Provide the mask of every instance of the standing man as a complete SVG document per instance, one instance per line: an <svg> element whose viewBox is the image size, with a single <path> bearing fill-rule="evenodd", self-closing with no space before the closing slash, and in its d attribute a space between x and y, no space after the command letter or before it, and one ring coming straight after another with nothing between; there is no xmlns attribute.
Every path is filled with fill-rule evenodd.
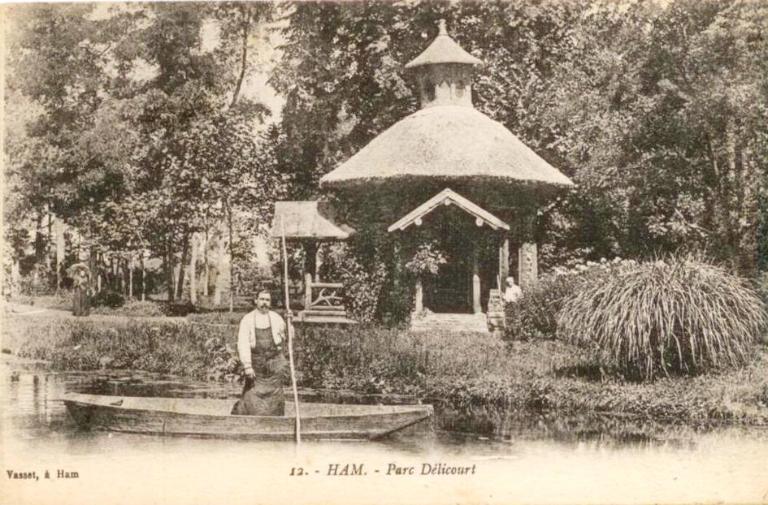
<svg viewBox="0 0 768 505"><path fill-rule="evenodd" d="M232 413L236 415L249 415L278 416L284 414L284 400L283 385L290 376L288 363L283 353L283 344L285 337L285 322L279 314L271 310L271 295L269 291L261 289L254 300L256 309L244 316L240 323L238 335L238 353L245 370L245 383L241 399L235 404Z"/></svg>
<svg viewBox="0 0 768 505"><path fill-rule="evenodd" d="M73 277L73 315L78 317L83 316L88 316L89 312L88 295L90 283L90 277L88 269L86 267L77 265L79 267L75 269Z"/></svg>
<svg viewBox="0 0 768 505"><path fill-rule="evenodd" d="M521 288L516 284L513 276L506 277L506 284L504 294L504 300L505 304L513 303L518 302L522 298L523 294Z"/></svg>

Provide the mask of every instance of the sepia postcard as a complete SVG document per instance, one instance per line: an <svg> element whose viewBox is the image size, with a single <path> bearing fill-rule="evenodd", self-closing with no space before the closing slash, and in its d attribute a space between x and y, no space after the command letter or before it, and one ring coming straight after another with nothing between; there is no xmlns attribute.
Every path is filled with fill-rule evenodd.
<svg viewBox="0 0 768 505"><path fill-rule="evenodd" d="M461 1L387 1L2 3L2 311L0 315L0 503L12 505L276 504L768 504L768 2L727 0Z"/></svg>

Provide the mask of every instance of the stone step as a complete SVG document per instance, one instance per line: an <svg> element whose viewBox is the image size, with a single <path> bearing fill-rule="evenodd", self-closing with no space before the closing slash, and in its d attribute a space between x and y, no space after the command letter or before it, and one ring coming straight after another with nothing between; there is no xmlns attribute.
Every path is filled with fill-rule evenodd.
<svg viewBox="0 0 768 505"><path fill-rule="evenodd" d="M322 312L327 311L345 311L345 307L342 305L330 306L318 305L314 305L316 306L312 306L309 308L305 310L308 311L318 311Z"/></svg>
<svg viewBox="0 0 768 505"><path fill-rule="evenodd" d="M305 310L301 311L300 315L304 317L312 317L316 316L325 317L346 317L347 314L345 310L336 308L336 310L319 310L313 309Z"/></svg>
<svg viewBox="0 0 768 505"><path fill-rule="evenodd" d="M346 317L332 316L322 316L317 315L313 316L307 316L298 320L299 323L303 324L312 325L333 324L344 325L357 324L357 321L355 321Z"/></svg>
<svg viewBox="0 0 768 505"><path fill-rule="evenodd" d="M454 332L488 332L486 314L448 314L432 313L421 317L413 318L411 322L411 331L431 331Z"/></svg>

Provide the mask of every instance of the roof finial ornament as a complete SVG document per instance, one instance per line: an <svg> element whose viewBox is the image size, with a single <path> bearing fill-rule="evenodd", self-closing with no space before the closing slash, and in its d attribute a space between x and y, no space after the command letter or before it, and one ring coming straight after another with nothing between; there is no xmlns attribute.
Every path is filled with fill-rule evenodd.
<svg viewBox="0 0 768 505"><path fill-rule="evenodd" d="M438 23L438 27L439 31L438 36L446 35L447 36L448 35L447 30L446 23L445 19L439 19Z"/></svg>

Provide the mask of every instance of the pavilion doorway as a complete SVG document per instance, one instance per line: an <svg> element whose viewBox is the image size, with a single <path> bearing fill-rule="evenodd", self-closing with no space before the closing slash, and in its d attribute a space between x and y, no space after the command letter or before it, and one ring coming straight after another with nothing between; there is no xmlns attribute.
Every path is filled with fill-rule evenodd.
<svg viewBox="0 0 768 505"><path fill-rule="evenodd" d="M457 226L442 231L446 232L437 242L440 249L446 256L447 262L439 267L437 275L427 278L425 285L425 295L424 306L430 311L440 313L472 313L472 277L473 273L472 256L473 241L466 240L466 235L461 233ZM454 217L451 212L441 213L435 215L436 220L446 221ZM467 216L456 216L466 221Z"/></svg>
<svg viewBox="0 0 768 505"><path fill-rule="evenodd" d="M388 228L389 232L409 230L403 237L404 243L411 245L404 250L414 251L418 246L426 244L443 255L446 261L438 266L436 274L423 276L417 280L415 307L415 313L482 314L487 308L489 291L499 283L499 276L506 276L509 246L509 226L494 215L450 189L445 189L416 208Z"/></svg>

